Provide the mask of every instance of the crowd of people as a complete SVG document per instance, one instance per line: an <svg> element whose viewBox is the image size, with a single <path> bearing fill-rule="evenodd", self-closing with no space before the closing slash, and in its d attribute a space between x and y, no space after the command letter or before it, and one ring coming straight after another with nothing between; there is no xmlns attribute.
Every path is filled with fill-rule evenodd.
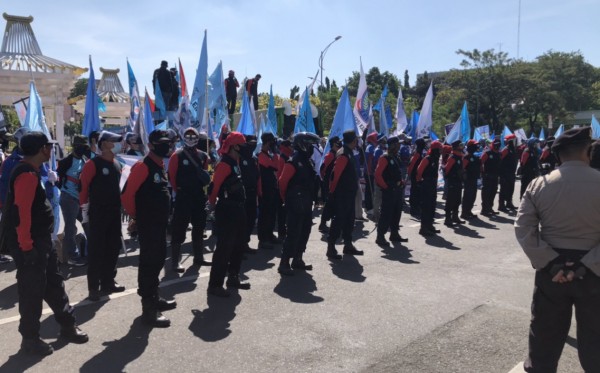
<svg viewBox="0 0 600 373"><path fill-rule="evenodd" d="M371 219L377 223L376 244L382 246L409 241L400 235L400 222L407 195L410 215L421 221L420 234L428 237L441 233L434 225L438 189L443 185L445 226L454 227L476 217L473 208L481 182L481 216L492 217L497 214L495 200L499 185L498 211L514 212L513 196L517 175L521 178L520 198L527 194L527 187L540 175L550 174L560 163L553 137L543 141L533 138L519 145L514 134L495 140L444 143L426 138L413 140L404 134L389 137L366 132L359 136L353 129L325 140L312 133L298 133L285 140L270 132L261 134L259 149L257 137L230 131L224 125L217 144L191 126L182 132L156 130L149 134L146 148L140 136L133 134L123 136L105 131L74 137L72 152L59 161L56 172L49 171L47 165L54 143L42 133L22 130L13 137L19 143L0 170L0 200L3 206L2 230L3 246L16 261L23 351L39 354L52 354L52 347L39 338L39 322L43 299L49 304L62 327L60 335L70 342L85 343L88 336L78 328L63 285L52 235L56 227L49 188L60 188L60 207L64 221L63 249L69 254L69 265L87 266L88 299L96 302L104 296L126 290L116 280L119 253L123 247L122 216L127 214L129 221L128 231L139 241L138 293L141 299L143 323L156 327L169 327L170 321L162 312L175 308L176 301L163 299L159 293L159 275L166 262L170 243L170 271L182 274L181 251L190 223L194 267L210 267L207 296L228 297L232 289L250 290L250 283L239 278L244 256L260 250L282 250L277 271L283 276L292 276L297 271L309 271L313 268L303 258L312 227L313 213L321 208L319 230L327 237L326 258L335 261L344 259L336 247L340 235L343 242L342 255L363 256L353 243L355 221ZM213 216L212 233L217 239L211 263L204 258L204 239L208 216ZM124 154L139 156L140 160L132 166L125 184L121 187L122 164L119 157ZM597 141L590 149L592 167L600 164L600 145ZM251 248L250 241L256 227L258 248ZM83 234L88 244L82 245L77 236ZM84 232L78 234L77 221L82 224Z"/></svg>

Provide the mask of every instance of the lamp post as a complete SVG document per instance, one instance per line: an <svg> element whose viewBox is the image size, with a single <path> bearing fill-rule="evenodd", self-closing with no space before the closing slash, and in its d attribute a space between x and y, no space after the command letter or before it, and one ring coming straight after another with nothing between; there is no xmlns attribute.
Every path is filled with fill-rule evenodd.
<svg viewBox="0 0 600 373"><path fill-rule="evenodd" d="M341 39L342 37L343 36L339 35L335 37L333 41L332 41L321 51L319 59L320 77L320 87L323 87L323 61L326 53L332 44ZM318 114L319 122L319 129L323 129L322 117L323 119L323 106L321 101L319 112ZM321 130L319 135L322 136L322 132Z"/></svg>

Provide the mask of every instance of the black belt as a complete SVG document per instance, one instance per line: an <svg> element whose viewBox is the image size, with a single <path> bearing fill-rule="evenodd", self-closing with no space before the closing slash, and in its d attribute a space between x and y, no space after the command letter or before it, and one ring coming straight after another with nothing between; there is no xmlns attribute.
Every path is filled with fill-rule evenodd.
<svg viewBox="0 0 600 373"><path fill-rule="evenodd" d="M556 252L570 260L574 260L577 261L579 260L589 252L588 250L568 249L562 248L553 248Z"/></svg>

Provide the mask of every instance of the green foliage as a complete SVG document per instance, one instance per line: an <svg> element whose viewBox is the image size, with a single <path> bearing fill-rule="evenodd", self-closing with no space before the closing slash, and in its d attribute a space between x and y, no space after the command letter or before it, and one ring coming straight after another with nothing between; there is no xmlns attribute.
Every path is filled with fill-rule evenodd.
<svg viewBox="0 0 600 373"><path fill-rule="evenodd" d="M81 78L76 81L73 88L72 89L68 98L72 98L80 96L86 95L87 88L88 78Z"/></svg>
<svg viewBox="0 0 600 373"><path fill-rule="evenodd" d="M20 123L16 112L13 106L2 106L1 109L5 119L7 126L6 130L8 131L6 132L12 132L19 128L20 127Z"/></svg>

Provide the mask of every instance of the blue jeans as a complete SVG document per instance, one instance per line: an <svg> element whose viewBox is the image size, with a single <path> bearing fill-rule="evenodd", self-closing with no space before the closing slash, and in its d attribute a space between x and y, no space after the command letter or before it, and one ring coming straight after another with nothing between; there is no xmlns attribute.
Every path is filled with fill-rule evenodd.
<svg viewBox="0 0 600 373"><path fill-rule="evenodd" d="M80 209L79 200L68 193L64 192L60 196L60 206L62 211L64 222L64 230L63 249L68 252L71 259L78 259L81 255L77 246L76 241L77 229L76 222L80 213Z"/></svg>

